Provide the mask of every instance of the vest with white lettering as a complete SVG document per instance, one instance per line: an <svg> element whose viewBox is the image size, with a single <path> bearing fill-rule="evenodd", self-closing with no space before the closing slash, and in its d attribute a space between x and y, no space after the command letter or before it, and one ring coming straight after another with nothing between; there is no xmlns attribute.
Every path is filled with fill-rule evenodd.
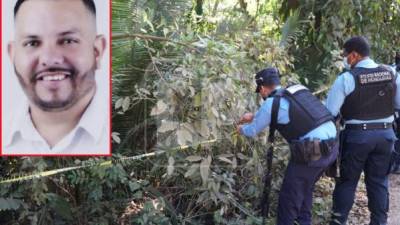
<svg viewBox="0 0 400 225"><path fill-rule="evenodd" d="M375 68L366 68L356 67L350 71L355 81L355 88L353 92L345 98L344 103L341 108L341 113L344 120L349 120L353 119L362 120L372 120L385 118L394 114L394 100L396 89L395 76L391 70L382 66Z"/></svg>

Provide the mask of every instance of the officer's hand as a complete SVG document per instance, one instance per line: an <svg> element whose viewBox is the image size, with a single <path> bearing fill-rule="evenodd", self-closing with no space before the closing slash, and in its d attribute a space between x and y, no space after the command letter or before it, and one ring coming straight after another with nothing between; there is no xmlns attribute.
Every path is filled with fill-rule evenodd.
<svg viewBox="0 0 400 225"><path fill-rule="evenodd" d="M252 122L254 117L253 113L246 113L240 118L239 123L239 124L248 123Z"/></svg>
<svg viewBox="0 0 400 225"><path fill-rule="evenodd" d="M237 125L236 128L236 132L239 134L241 134L241 128L242 126L241 125Z"/></svg>

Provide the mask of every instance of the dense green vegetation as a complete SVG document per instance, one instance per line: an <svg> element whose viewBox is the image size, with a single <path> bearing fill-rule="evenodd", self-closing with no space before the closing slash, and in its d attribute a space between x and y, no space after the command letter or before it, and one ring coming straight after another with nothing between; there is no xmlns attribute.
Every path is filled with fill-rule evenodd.
<svg viewBox="0 0 400 225"><path fill-rule="evenodd" d="M324 97L324 91L342 69L339 46L351 35L365 35L371 41L373 58L382 63L392 63L395 50L400 50L400 0L347 0L341 1L321 0L112 0L112 17L113 145L113 159L159 151L163 154L133 161L115 161L112 165L92 167L22 182L0 185L0 224L209 224L262 224L258 205L263 186L262 179L265 167L266 133L252 140L236 136L233 125L244 112L256 110L260 101L254 92L253 73L267 66L276 66L281 70L283 83L302 82ZM106 161L110 158L8 158L0 160L0 177L8 177L65 167ZM313 214L315 224L326 224L330 213L332 181L325 178L318 183L315 195ZM282 140L276 147L273 167L272 216L267 224L274 224L276 200L289 152Z"/></svg>

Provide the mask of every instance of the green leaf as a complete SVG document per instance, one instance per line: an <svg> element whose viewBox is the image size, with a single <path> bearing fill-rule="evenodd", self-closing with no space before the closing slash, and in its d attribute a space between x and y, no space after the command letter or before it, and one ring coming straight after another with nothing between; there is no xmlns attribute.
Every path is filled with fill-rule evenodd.
<svg viewBox="0 0 400 225"><path fill-rule="evenodd" d="M195 174L199 169L200 164L196 163L197 164L192 164L188 171L184 174L185 179L186 178L191 176Z"/></svg>
<svg viewBox="0 0 400 225"><path fill-rule="evenodd" d="M129 97L125 97L122 104L122 109L124 112L128 110L130 105L130 98Z"/></svg>
<svg viewBox="0 0 400 225"><path fill-rule="evenodd" d="M178 130L176 134L177 136L177 141L180 146L182 146L186 144L187 142L191 143L193 141L192 136L188 130L184 128L182 128Z"/></svg>
<svg viewBox="0 0 400 225"><path fill-rule="evenodd" d="M24 202L18 199L6 198L0 198L0 213L1 211L10 210L17 210L23 203Z"/></svg>
<svg viewBox="0 0 400 225"><path fill-rule="evenodd" d="M179 123L177 122L163 120L161 121L161 125L158 129L158 132L163 133L176 129L178 127Z"/></svg>
<svg viewBox="0 0 400 225"><path fill-rule="evenodd" d="M219 114L217 110L213 107L212 106L211 111L216 118L220 117L219 116Z"/></svg>
<svg viewBox="0 0 400 225"><path fill-rule="evenodd" d="M144 22L146 22L150 27L152 32L156 32L155 31L154 27L152 23L148 18L148 16L146 12L143 13L143 18Z"/></svg>
<svg viewBox="0 0 400 225"><path fill-rule="evenodd" d="M173 157L171 155L168 159L167 174L169 176L171 176L173 174L174 170L174 165L175 161Z"/></svg>
<svg viewBox="0 0 400 225"><path fill-rule="evenodd" d="M73 220L73 218L70 204L62 197L56 194L50 193L52 194L48 194L49 204L52 209L61 217L67 220Z"/></svg>
<svg viewBox="0 0 400 225"><path fill-rule="evenodd" d="M221 156L219 156L218 159L224 162L231 164L233 164L233 162L229 159L225 157Z"/></svg>
<svg viewBox="0 0 400 225"><path fill-rule="evenodd" d="M186 157L185 161L186 160L192 162L196 162L202 160L202 157L201 156L197 156L194 155Z"/></svg>
<svg viewBox="0 0 400 225"><path fill-rule="evenodd" d="M117 132L112 132L111 137L112 135L112 139L117 143L120 144L121 140L119 136L120 134Z"/></svg>
<svg viewBox="0 0 400 225"><path fill-rule="evenodd" d="M116 101L115 105L115 109L119 109L121 106L122 108L122 106L124 99L125 98L120 98Z"/></svg>
<svg viewBox="0 0 400 225"><path fill-rule="evenodd" d="M167 105L161 100L160 99L157 103L157 105L153 108L151 112L151 116L154 116L159 115L164 112L165 112L166 108L167 110Z"/></svg>
<svg viewBox="0 0 400 225"><path fill-rule="evenodd" d="M137 90L142 93L143 93L148 96L152 95L151 94L150 91L144 88L141 88Z"/></svg>
<svg viewBox="0 0 400 225"><path fill-rule="evenodd" d="M129 188L132 192L134 192L140 189L141 187L141 186L138 182L134 182L130 181L128 182Z"/></svg>
<svg viewBox="0 0 400 225"><path fill-rule="evenodd" d="M209 176L210 170L211 161L212 161L210 154L207 158L203 159L201 163L200 164L200 171L201 177L203 181L203 184L206 184Z"/></svg>
<svg viewBox="0 0 400 225"><path fill-rule="evenodd" d="M91 188L91 190L88 196L89 199L92 199L96 201L100 200L103 196L103 189L101 185L98 185L93 188Z"/></svg>

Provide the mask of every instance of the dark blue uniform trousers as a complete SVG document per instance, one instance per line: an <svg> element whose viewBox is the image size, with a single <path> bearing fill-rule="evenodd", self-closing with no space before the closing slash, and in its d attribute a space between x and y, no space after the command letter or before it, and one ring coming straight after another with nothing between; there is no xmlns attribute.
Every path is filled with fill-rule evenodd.
<svg viewBox="0 0 400 225"><path fill-rule="evenodd" d="M311 225L311 220L312 198L315 184L329 165L336 159L338 152L338 144L332 150L331 154L320 159L306 164L301 164L290 161L287 167L282 185L280 190L279 197L278 206L277 225L293 225L296 220L299 225Z"/></svg>
<svg viewBox="0 0 400 225"><path fill-rule="evenodd" d="M400 174L400 140L397 140L395 143L394 152L392 153L391 168L391 172L395 174Z"/></svg>
<svg viewBox="0 0 400 225"><path fill-rule="evenodd" d="M333 213L331 225L346 224L347 218L353 204L357 185L362 171L364 171L368 200L368 206L371 213L370 225L387 225L387 215L389 203L388 194L388 172L391 156L396 138L392 129L378 129L376 130L345 130L343 136L344 137L341 158L341 177L337 180L333 196Z"/></svg>

